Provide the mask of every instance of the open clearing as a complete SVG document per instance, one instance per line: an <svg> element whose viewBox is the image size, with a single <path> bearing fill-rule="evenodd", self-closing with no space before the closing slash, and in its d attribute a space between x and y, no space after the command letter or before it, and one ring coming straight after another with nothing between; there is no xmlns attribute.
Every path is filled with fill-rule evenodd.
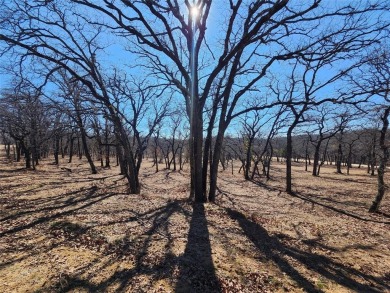
<svg viewBox="0 0 390 293"><path fill-rule="evenodd" d="M189 173L165 170L155 173L151 163L146 161L141 171L142 194L138 195L126 195L126 182L118 173L118 168L100 169L98 175L91 175L86 165L77 160L72 164L62 163L61 167L72 168L72 173L50 164L51 160L42 161L36 171L28 171L18 164L5 162L3 156L0 168L0 292L390 292L390 195L385 196L380 214L369 214L367 211L376 193L376 177L371 177L362 169L353 168L350 175L336 174L333 166L323 166L321 177L315 179L298 163L293 170L294 197L284 193L284 165L275 162L271 172L272 181L247 182L236 171L233 176L230 169L220 173L217 204L193 205L188 201Z"/></svg>

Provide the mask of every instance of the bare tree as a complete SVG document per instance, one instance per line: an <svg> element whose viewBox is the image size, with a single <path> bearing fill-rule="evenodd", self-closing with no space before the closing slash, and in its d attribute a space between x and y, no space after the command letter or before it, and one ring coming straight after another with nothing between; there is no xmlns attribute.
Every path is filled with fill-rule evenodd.
<svg viewBox="0 0 390 293"><path fill-rule="evenodd" d="M139 173L144 153L147 148L150 139L153 134L161 125L163 119L171 114L169 107L172 95L166 92L167 87L150 86L146 80L137 80L133 78L129 78L124 74L120 75L118 72L110 79L109 86L109 90L115 101L115 107L119 117L125 121L129 125L132 138L131 145L131 149L134 150L132 162L134 162L134 173L137 178ZM142 128L148 129L144 133L140 133ZM119 106L129 104L128 110L126 106Z"/></svg>
<svg viewBox="0 0 390 293"><path fill-rule="evenodd" d="M5 150L6 154L6 158L9 160L11 160L11 149L12 139L6 130L3 128L4 129L0 129L1 133L1 136L2 142L4 145Z"/></svg>
<svg viewBox="0 0 390 293"><path fill-rule="evenodd" d="M231 2L227 12L228 18L221 39L221 53L216 57L217 49L210 53L209 63L200 63L207 57L200 49L208 50L207 35L206 30L212 1L196 1L193 6L197 7L199 13L197 17L191 14L192 5L186 0L186 12L176 1L156 2L133 2L127 1L107 2L105 6L86 0L74 1L107 15L112 23L104 23L122 35L129 36L129 40L134 42L133 52L137 53L146 60L146 68L159 76L169 85L174 85L184 98L191 127L190 135L191 189L197 201L206 201L206 196L204 192L205 163L202 157L209 154L209 149L203 149L203 110L209 99L213 86L218 83L222 84L220 94L216 97L219 115L216 124L218 130L211 162L209 200L214 201L219 158L224 134L232 119L243 113L233 113L237 105L246 95L265 75L270 66L277 60L285 60L306 52L317 44L323 46L329 40L333 43L344 44L352 39L357 39L358 35L342 33L358 28L360 36L377 30L358 22L358 15L373 9L382 9L378 5L355 7L347 6L339 8L324 14L314 13L321 1L312 1L306 5L296 6L285 1L261 1L249 4L244 1ZM345 19L344 25L323 34L318 34L319 22L333 17ZM297 34L302 37L303 27L311 29L306 29L307 44L294 46L289 40ZM272 44L276 46L275 54L264 54L263 48ZM260 56L264 63L255 61ZM365 43L361 39L354 45ZM203 73L205 78L199 78ZM314 53L313 58L319 57Z"/></svg>
<svg viewBox="0 0 390 293"><path fill-rule="evenodd" d="M298 57L318 60L323 58L322 47L329 55L369 44L371 40L377 38L384 25L366 21L363 15L368 12L386 9L386 5L375 3L363 3L327 6L319 0L313 0L303 3L290 2L285 0L265 1L231 1L225 7L226 22L219 24L221 31L218 35L208 34L209 16L214 2L199 0L192 5L186 0L183 7L178 1L102 1L76 0L65 2L57 0L43 1L12 0L2 7L7 18L1 21L2 30L0 40L5 46L3 52L18 51L24 61L32 57L45 60L48 70L44 73L49 76L59 68L63 68L87 87L95 100L105 107L114 126L117 139L123 149L122 153L128 165L128 179L131 192L140 192L134 169L134 151L126 137L128 133L121 120L120 107L113 107L112 97L107 89L107 82L97 61L103 45L100 36L104 30L109 30L130 44L129 51L138 55L145 70L159 78L158 83L172 87L183 96L190 121L191 192L196 201L203 202L207 200L203 182L205 177L203 155L210 153L203 146L204 117L205 107L216 101L218 113L215 120L216 136L211 162L209 200L214 202L217 182L217 174L225 132L233 119L247 112L269 108L273 106L260 92L261 81L274 64ZM80 4L89 12L81 16L77 11ZM213 95L215 84L221 84L219 95ZM198 16L190 13L194 5L198 10ZM301 41L296 41L297 35ZM253 100L250 104L244 103Z"/></svg>
<svg viewBox="0 0 390 293"><path fill-rule="evenodd" d="M388 106L383 110L383 114L381 116L381 120L383 124L381 131L380 140L380 146L382 153L380 157L380 161L378 169L378 187L377 194L369 210L371 212L378 212L380 205L385 193L386 189L386 185L384 180L384 176L386 171L386 165L388 161L389 157L389 148L386 142L386 136L389 125L388 119L390 114L390 107ZM386 88L385 98L388 102L389 88Z"/></svg>
<svg viewBox="0 0 390 293"><path fill-rule="evenodd" d="M244 177L247 181L250 179L250 172L252 160L253 146L255 138L257 137L260 130L263 125L261 123L261 119L260 112L257 111L253 113L253 117L247 116L247 115L242 118L243 136L244 137L245 153Z"/></svg>
<svg viewBox="0 0 390 293"><path fill-rule="evenodd" d="M363 67L363 74L362 79L358 85L363 87L367 87L371 89L374 97L380 97L382 101L373 100L378 106L374 108L380 113L380 120L382 124L379 140L379 144L381 152L379 156L378 176L378 186L377 194L369 210L371 212L378 212L382 200L385 194L386 189L386 185L384 181L384 176L386 172L386 166L389 159L389 148L388 143L386 140L386 136L389 125L390 105L390 69L389 56L390 52L388 44L384 43L382 48L379 49L374 52L366 59L367 63L367 66Z"/></svg>
<svg viewBox="0 0 390 293"><path fill-rule="evenodd" d="M60 111L63 111L77 126L80 134L83 150L91 170L91 174L97 174L97 170L92 158L88 142L87 125L86 127L88 116L90 116L96 120L94 116L93 110L89 102L90 96L87 89L81 84L71 79L63 70L56 76L51 76L52 80L56 83L60 90L59 96L67 103L65 104L52 99L52 101Z"/></svg>
<svg viewBox="0 0 390 293"><path fill-rule="evenodd" d="M170 147L170 151L172 155L173 169L175 172L177 169L177 156L180 155L180 151L182 150L183 146L182 127L183 127L182 123L184 118L182 114L179 110L176 110L170 117L170 131L171 129L169 140L168 138L168 143ZM180 164L179 167L180 169Z"/></svg>
<svg viewBox="0 0 390 293"><path fill-rule="evenodd" d="M356 132L352 132L349 136L348 141L346 141L346 143L348 151L346 163L347 165L347 175L351 174L350 173L350 168L352 168L352 160L353 150L356 144L361 138L360 133L355 131Z"/></svg>
<svg viewBox="0 0 390 293"><path fill-rule="evenodd" d="M153 153L153 166L155 166L156 173L159 172L159 160L160 162L159 155L160 151L161 153L160 140L160 128L157 128L152 138L152 143L151 145Z"/></svg>
<svg viewBox="0 0 390 293"><path fill-rule="evenodd" d="M310 133L309 135L311 144L314 144L315 149L314 150L313 166L312 173L313 176L319 176L320 166L320 153L322 144L324 141L328 141L338 133L344 129L348 120L348 116L345 114L336 113L338 112L333 109L322 107L319 111L318 116L314 119L317 125L318 129L317 128L318 133L314 138ZM330 125L326 125L329 123L330 121Z"/></svg>
<svg viewBox="0 0 390 293"><path fill-rule="evenodd" d="M343 42L319 48L315 54L319 54L318 58L297 58L292 65L291 73L286 84L281 88L270 85L279 101L283 102L289 109L291 113L291 123L287 130L286 159L286 192L292 193L291 159L293 154L292 143L292 134L296 126L307 121L309 117L313 121L313 115L309 113L316 107L327 104L343 104L356 106L366 100L357 98L355 95L339 94L333 90L333 98L322 94L323 91L332 87L337 87L337 83L349 73L359 67L361 63L359 60L347 65L332 72L328 71L329 66L335 62L339 61L361 50L363 47L356 47L353 39L344 38ZM321 76L323 72L327 72L326 77ZM341 143L339 149L341 152Z"/></svg>
<svg viewBox="0 0 390 293"><path fill-rule="evenodd" d="M34 169L39 162L40 154L40 147L51 138L56 131L59 123L52 123L51 120L54 120L54 113L41 101L42 95L34 89L23 84L11 91L3 93L0 102L2 130L15 140L20 151L24 154L26 168L30 168Z"/></svg>

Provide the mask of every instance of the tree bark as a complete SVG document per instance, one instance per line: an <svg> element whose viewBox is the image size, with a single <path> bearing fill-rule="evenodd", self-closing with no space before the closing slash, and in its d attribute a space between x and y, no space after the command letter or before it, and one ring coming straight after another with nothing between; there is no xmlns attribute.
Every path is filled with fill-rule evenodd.
<svg viewBox="0 0 390 293"><path fill-rule="evenodd" d="M91 172L93 174L97 174L97 171L91 156L88 148L87 137L85 130L83 126L80 127L80 128L82 144L84 151L85 156L90 166Z"/></svg>
<svg viewBox="0 0 390 293"><path fill-rule="evenodd" d="M54 137L54 154L55 164L58 165L59 165L59 160L60 144L60 139L58 135L56 134Z"/></svg>
<svg viewBox="0 0 390 293"><path fill-rule="evenodd" d="M267 163L266 177L268 181L270 178L270 168L273 155L273 148L272 143L269 144L270 148L270 152L269 157Z"/></svg>
<svg viewBox="0 0 390 293"><path fill-rule="evenodd" d="M118 148L120 156L119 156L121 164L121 171L123 171L129 185L129 192L132 194L140 194L140 186L139 182L137 166L135 161L134 156L128 136L124 128L120 119L115 111L114 107L108 107L110 111L111 119L113 123L114 127L114 133L118 142L119 142L122 147L122 150L120 147Z"/></svg>
<svg viewBox="0 0 390 293"><path fill-rule="evenodd" d="M308 105L306 103L298 113L293 107L292 109L295 116L294 120L290 126L289 127L287 132L286 153L286 192L290 194L293 194L292 189L292 163L291 165L293 149L292 144L292 133L295 128L300 122L300 120L303 114L306 110Z"/></svg>
<svg viewBox="0 0 390 293"><path fill-rule="evenodd" d="M251 162L252 146L253 140L251 137L248 141L248 144L246 152L246 159L245 164L244 177L247 181L248 180L250 179L249 172L250 174Z"/></svg>
<svg viewBox="0 0 390 293"><path fill-rule="evenodd" d="M320 149L322 141L323 140L319 139L315 147L315 151L313 161L313 166L312 175L314 176L318 176L319 161L320 155Z"/></svg>
<svg viewBox="0 0 390 293"><path fill-rule="evenodd" d="M342 164L342 156L343 158L342 146L340 142L338 146L337 159L336 163L337 173L341 174L342 172L341 168Z"/></svg>
<svg viewBox="0 0 390 293"><path fill-rule="evenodd" d="M220 128L218 133L217 136L214 148L213 157L211 166L210 171L210 187L209 194L208 198L210 202L214 202L215 200L217 185L218 166L222 148L224 136L224 128ZM232 164L232 169L233 167L233 162Z"/></svg>
<svg viewBox="0 0 390 293"><path fill-rule="evenodd" d="M194 194L196 202L206 202L207 198L203 191L203 176L202 172L203 170L202 166L203 144L203 128L202 111L198 111L195 124L194 126L195 128L193 139L194 143L193 142L194 170Z"/></svg>
<svg viewBox="0 0 390 293"><path fill-rule="evenodd" d="M293 123L293 125L289 127L288 131L287 132L287 137L286 156L286 192L290 194L292 194L292 166L291 162L292 158L292 131L296 124Z"/></svg>
<svg viewBox="0 0 390 293"><path fill-rule="evenodd" d="M154 149L154 157L155 171L156 173L159 172L158 163L158 158L157 149L157 145Z"/></svg>
<svg viewBox="0 0 390 293"><path fill-rule="evenodd" d="M212 132L214 124L214 121L210 121L207 131L207 135L205 139L204 147L203 164L202 177L203 175L203 184L202 189L203 187L203 193L206 194L207 190L207 178L208 172L209 160L211 159L210 155L210 151L212 146ZM210 170L211 168L212 162L210 162ZM211 119L213 119L214 115L212 115Z"/></svg>
<svg viewBox="0 0 390 293"><path fill-rule="evenodd" d="M82 158L83 152L82 154L82 149L80 143L80 138L78 135L77 141L78 151L78 156L80 161Z"/></svg>
<svg viewBox="0 0 390 293"><path fill-rule="evenodd" d="M25 159L25 163L26 169L30 169L31 167L31 153L29 147L28 148L22 140L20 143L20 147L24 154Z"/></svg>
<svg viewBox="0 0 390 293"><path fill-rule="evenodd" d="M390 106L384 112L383 116L381 118L383 125L381 130L380 141L380 146L382 153L380 159L380 163L378 169L377 175L378 181L377 194L375 199L370 207L369 212L378 212L380 205L385 193L386 189L386 185L384 181L384 175L386 171L386 165L389 158L389 149L386 143L386 135L389 124L388 118L390 111Z"/></svg>
<svg viewBox="0 0 390 293"><path fill-rule="evenodd" d="M110 148L109 139L108 141L109 133L108 120L106 117L105 122L105 168L110 168Z"/></svg>

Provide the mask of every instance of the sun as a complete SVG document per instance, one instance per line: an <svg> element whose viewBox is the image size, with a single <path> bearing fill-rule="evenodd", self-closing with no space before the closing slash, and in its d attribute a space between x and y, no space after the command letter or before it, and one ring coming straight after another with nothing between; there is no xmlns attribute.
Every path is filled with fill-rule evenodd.
<svg viewBox="0 0 390 293"><path fill-rule="evenodd" d="M196 19L199 15L199 9L195 4L193 7L192 5L190 12L193 19Z"/></svg>

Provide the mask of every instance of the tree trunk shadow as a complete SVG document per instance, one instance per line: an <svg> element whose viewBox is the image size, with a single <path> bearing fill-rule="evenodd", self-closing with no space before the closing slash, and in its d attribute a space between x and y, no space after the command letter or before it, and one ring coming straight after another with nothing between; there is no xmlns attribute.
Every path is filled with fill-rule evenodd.
<svg viewBox="0 0 390 293"><path fill-rule="evenodd" d="M295 268L291 264L288 259L293 259L298 262L309 270L318 274L334 282L357 292L383 292L390 289L385 277L379 278L347 266L334 260L330 257L309 252L298 248L288 244L284 244L278 236L272 236L260 225L250 220L243 214L237 211L231 209L227 209L229 216L233 219L237 220L240 226L246 235L261 252L269 259L273 260L278 267L302 288L307 292L324 292L314 284Z"/></svg>
<svg viewBox="0 0 390 293"><path fill-rule="evenodd" d="M174 292L221 292L220 284L215 273L212 257L212 253L204 206L198 202L193 205L193 213L190 225L187 243L184 254L179 261L180 271L177 284Z"/></svg>
<svg viewBox="0 0 390 293"><path fill-rule="evenodd" d="M316 195L307 194L307 195L297 192L293 192L291 195L305 201L318 205L336 212L353 218L356 219L367 222L371 222L390 225L390 222L386 221L377 220L368 218L365 218L361 216L340 208L332 206L332 205L325 203L320 202L320 201ZM337 202L336 201L328 200L330 202L337 204ZM383 215L386 217L386 214Z"/></svg>

